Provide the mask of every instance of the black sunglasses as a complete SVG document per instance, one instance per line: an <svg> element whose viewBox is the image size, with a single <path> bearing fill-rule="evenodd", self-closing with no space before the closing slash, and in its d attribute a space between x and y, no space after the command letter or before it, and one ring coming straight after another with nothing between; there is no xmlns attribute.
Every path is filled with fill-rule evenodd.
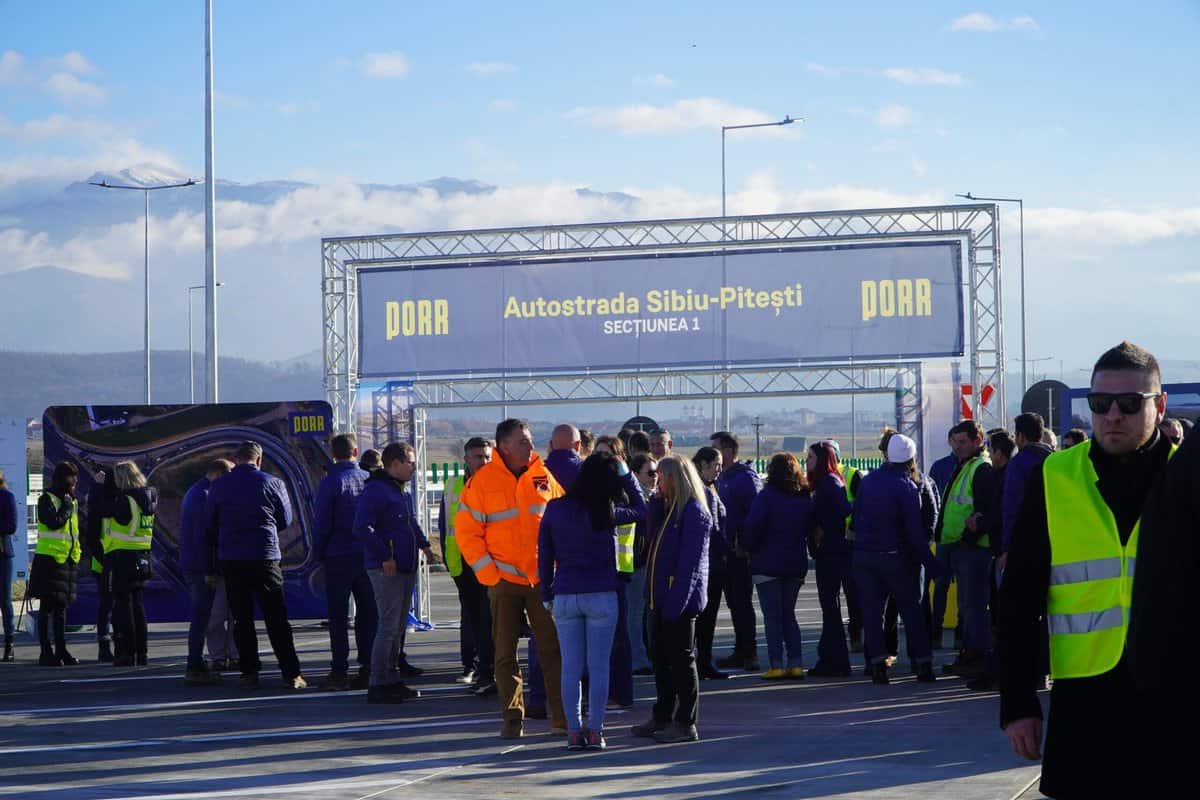
<svg viewBox="0 0 1200 800"><path fill-rule="evenodd" d="M1088 406L1093 414L1107 414L1115 401L1121 414L1130 415L1140 412L1146 399L1158 399L1162 393L1141 393L1137 392L1123 393L1102 393L1094 392L1087 395Z"/></svg>
<svg viewBox="0 0 1200 800"><path fill-rule="evenodd" d="M659 472L655 469L648 469L645 473L647 477L655 477Z"/></svg>

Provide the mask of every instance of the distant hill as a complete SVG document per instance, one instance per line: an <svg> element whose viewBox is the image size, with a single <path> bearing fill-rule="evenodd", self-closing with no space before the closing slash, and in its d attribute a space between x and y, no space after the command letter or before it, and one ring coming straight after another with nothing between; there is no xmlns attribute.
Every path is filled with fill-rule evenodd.
<svg viewBox="0 0 1200 800"><path fill-rule="evenodd" d="M22 416L40 418L45 408L52 405L87 404L137 404L143 400L143 352L71 354L0 351L0 416ZM220 359L220 401L316 400L324 399L319 352L314 361L303 357L286 363L265 363L230 357ZM186 351L153 351L151 360L152 400L158 403L187 403L189 398ZM202 402L204 397L204 361L196 354L196 398Z"/></svg>

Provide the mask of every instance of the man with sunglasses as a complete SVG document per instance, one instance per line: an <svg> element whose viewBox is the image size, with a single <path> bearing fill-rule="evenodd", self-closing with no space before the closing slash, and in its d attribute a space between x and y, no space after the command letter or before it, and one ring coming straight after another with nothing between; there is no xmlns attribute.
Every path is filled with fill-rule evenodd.
<svg viewBox="0 0 1200 800"><path fill-rule="evenodd" d="M1174 448L1157 430L1167 405L1157 360L1143 348L1125 342L1103 354L1094 366L1089 397L1094 439L1050 456L1031 473L1012 536L999 607L1001 723L1016 754L1032 760L1042 758L1042 711L1037 694L1042 671L1039 665L1039 620L1045 614L1050 632L1051 674L1054 680L1040 789L1052 798L1143 796L1149 777L1140 754L1145 753L1144 718L1130 668L1126 637L1138 547L1140 516Z"/></svg>

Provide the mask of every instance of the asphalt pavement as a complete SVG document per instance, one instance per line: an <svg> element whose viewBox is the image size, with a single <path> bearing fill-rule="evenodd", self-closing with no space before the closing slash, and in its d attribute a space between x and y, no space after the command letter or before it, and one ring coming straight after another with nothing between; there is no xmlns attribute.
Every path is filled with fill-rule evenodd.
<svg viewBox="0 0 1200 800"><path fill-rule="evenodd" d="M652 678L637 678L635 709L609 712L606 726L609 748L603 752L568 752L563 737L550 735L548 721L527 721L523 740L501 741L497 700L469 696L459 684L457 599L446 573L433 573L433 631L408 633L407 657L427 672L409 683L423 692L421 698L398 705L367 705L364 692L284 691L260 623L264 668L260 691L240 690L233 674L221 688L183 687L186 625L152 626L148 667L120 669L95 663L94 633L72 633L68 647L85 662L78 667L38 668L36 643L20 640L15 664L0 664L0 795L39 800L242 798L328 798L354 800L421 798L761 798L841 797L994 800L1037 798L1038 766L1013 756L998 725L998 697L968 691L957 677L921 685L899 668L891 686L874 686L856 671L854 677L768 683L753 673L701 684L700 743L663 745L629 736L629 726L647 719L654 695ZM328 631L315 622L295 622L295 637L306 676L314 688L329 666ZM804 637L806 666L813 664L821 618L812 583L802 589L798 610ZM727 653L733 637L726 611L718 621L718 653ZM951 661L952 652L938 651L938 665ZM765 641L759 628L760 655L765 658Z"/></svg>

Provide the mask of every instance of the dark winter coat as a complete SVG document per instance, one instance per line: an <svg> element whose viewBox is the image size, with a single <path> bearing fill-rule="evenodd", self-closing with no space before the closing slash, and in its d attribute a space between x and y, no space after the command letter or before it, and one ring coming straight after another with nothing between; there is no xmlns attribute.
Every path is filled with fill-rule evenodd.
<svg viewBox="0 0 1200 800"><path fill-rule="evenodd" d="M1030 475L1050 455L1054 452L1048 445L1038 442L1026 446L1017 451L1008 464L1006 469L1001 502L1001 526L1002 530L1000 552L1007 552L1011 543L1014 528Z"/></svg>
<svg viewBox="0 0 1200 800"><path fill-rule="evenodd" d="M646 594L649 608L660 613L667 622L699 615L706 606L709 545L713 520L708 509L692 498L667 519L668 510L661 498L655 498L649 503L648 516L650 527L650 553L647 567Z"/></svg>
<svg viewBox="0 0 1200 800"><path fill-rule="evenodd" d="M319 485L314 507L314 555L317 561L324 561L330 557L362 554L362 545L354 533L353 527L357 505L369 475L353 461L335 462Z"/></svg>
<svg viewBox="0 0 1200 800"><path fill-rule="evenodd" d="M582 460L574 449L560 449L550 452L544 462L546 469L550 471L565 493L569 489L578 475L582 465Z"/></svg>
<svg viewBox="0 0 1200 800"><path fill-rule="evenodd" d="M836 474L826 474L817 484L813 492L813 512L810 518L809 543L810 551L815 559L828 555L843 555L850 552L852 547L845 537L846 520L852 512L852 506L847 497L844 482ZM819 545L813 535L813 531L818 526L822 529Z"/></svg>
<svg viewBox="0 0 1200 800"><path fill-rule="evenodd" d="M719 574L724 572L726 568L726 557L733 552L728 540L728 528L727 511L717 492L713 486L705 486L708 500L710 514L713 519L714 523L711 529L709 547L709 569L710 575L715 572Z"/></svg>
<svg viewBox="0 0 1200 800"><path fill-rule="evenodd" d="M185 494L180 508L179 567L185 572L213 575L217 574L215 547L208 543L206 536L206 505L211 483L207 477L203 477L190 487Z"/></svg>
<svg viewBox="0 0 1200 800"><path fill-rule="evenodd" d="M74 602L76 595L76 583L78 564L69 558L61 565L51 556L39 554L34 556L28 590L31 596L55 605L65 607ZM66 526L72 514L76 512L77 505L73 498L70 503L63 502L56 512L48 493L43 493L39 499L37 510L39 523L53 529L59 529Z"/></svg>
<svg viewBox="0 0 1200 800"><path fill-rule="evenodd" d="M750 553L751 574L774 577L805 578L808 570L807 535L812 526L813 500L808 491L790 495L772 486L767 486L755 498L744 523L741 546Z"/></svg>
<svg viewBox="0 0 1200 800"><path fill-rule="evenodd" d="M403 483L391 477L383 470L376 470L367 481L356 510L353 528L355 535L363 549L365 568L373 570L381 569L383 561L394 560L398 574L414 572L418 564L417 550L431 547L417 520L412 496Z"/></svg>
<svg viewBox="0 0 1200 800"><path fill-rule="evenodd" d="M921 507L921 491L911 479L908 470L900 465L886 464L865 477L855 500L852 525L855 534L854 551L886 553L899 552L916 565L924 564L931 577L936 577L943 569L933 557L929 547L928 532L922 520Z"/></svg>
<svg viewBox="0 0 1200 800"><path fill-rule="evenodd" d="M232 471L212 483L207 503L207 539L217 546L219 559L226 561L279 561L281 557L278 533L293 523L292 507L283 481L260 470L254 464L244 463L234 467Z"/></svg>
<svg viewBox="0 0 1200 800"><path fill-rule="evenodd" d="M13 540L18 528L17 521L17 507L15 497L9 489L0 489L0 557L7 558L14 558L14 549Z"/></svg>
<svg viewBox="0 0 1200 800"><path fill-rule="evenodd" d="M736 462L724 469L716 479L716 487L727 513L726 540L731 547L740 546L740 539L745 521L755 497L762 488L762 479L750 465L742 462Z"/></svg>

